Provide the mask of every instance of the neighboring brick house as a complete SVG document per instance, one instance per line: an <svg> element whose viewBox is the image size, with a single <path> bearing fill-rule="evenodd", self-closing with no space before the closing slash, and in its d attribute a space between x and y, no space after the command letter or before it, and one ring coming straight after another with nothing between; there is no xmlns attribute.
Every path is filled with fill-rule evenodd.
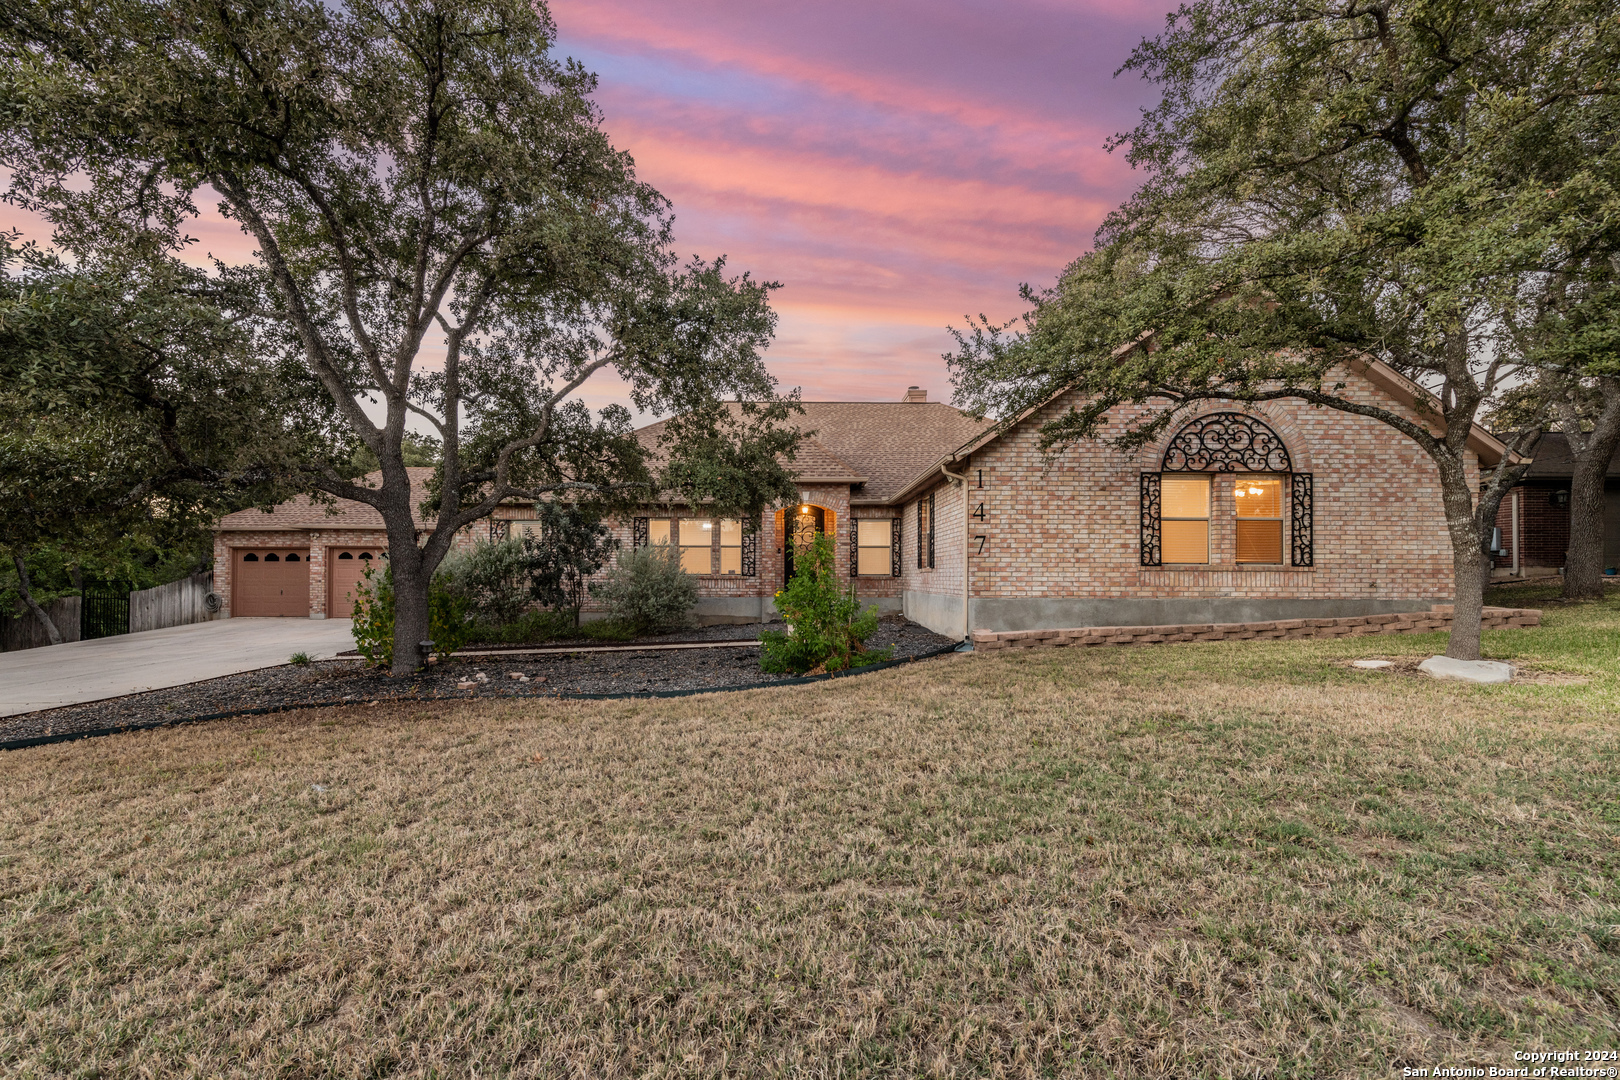
<svg viewBox="0 0 1620 1080"><path fill-rule="evenodd" d="M707 622L764 620L774 615L772 598L791 572L786 536L826 532L836 539L837 571L864 599L952 637L985 630L1243 622L1425 611L1452 598L1452 562L1435 467L1418 446L1372 419L1291 402L1204 407L1152 446L1128 455L1099 440L1042 455L1038 427L1074 403L1062 394L1004 428L978 421L911 388L901 402L809 402L799 424L809 432L794 464L800 500L765 516L758 530L678 503L615 525L615 534L626 547L667 541L699 580L699 619ZM307 613L339 612L340 556L383 538L374 511L342 502L337 528L322 508L296 499L268 514L250 510L223 519L216 543L219 568L241 570L246 553L296 548L308 559ZM1419 418L1413 403L1425 392L1382 365L1370 363L1334 375L1350 395ZM478 535L506 536L533 527L533 506L508 504ZM1505 448L1481 430L1469 439L1469 469L1499 460ZM1130 419L1130 408L1109 416L1115 431ZM639 433L654 443L662 428L655 423ZM262 560L251 573L270 579ZM369 513L372 532L358 527Z"/></svg>
<svg viewBox="0 0 1620 1080"><path fill-rule="evenodd" d="M1505 496L1497 514L1498 541L1494 561L1498 577L1560 573L1566 562L1571 526L1570 491L1574 468L1566 435L1551 432L1542 439L1524 482ZM1620 567L1620 450L1608 465L1605 487L1604 529L1604 567Z"/></svg>

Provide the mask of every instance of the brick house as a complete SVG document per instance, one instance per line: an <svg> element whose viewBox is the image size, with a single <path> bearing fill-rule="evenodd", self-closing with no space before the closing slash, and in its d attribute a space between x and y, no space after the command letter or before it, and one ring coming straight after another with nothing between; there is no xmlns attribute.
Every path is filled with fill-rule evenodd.
<svg viewBox="0 0 1620 1080"><path fill-rule="evenodd" d="M898 611L941 634L1076 627L1245 622L1425 611L1452 598L1452 562L1436 469L1421 449L1375 420L1293 402L1211 406L1184 420L1155 445L1127 455L1098 440L1043 456L1038 444L1038 426L1075 403L1064 393L1003 428L976 420L911 388L900 402L810 402L798 423L809 432L795 464L800 501L767 514L757 530L677 503L615 525L621 544L670 543L699 582L699 619L708 622L764 620L773 616L772 596L792 571L785 538L825 531L836 538L837 573L882 611ZM380 520L367 508L341 507L342 529L305 499L270 512L246 511L224 519L216 536L216 566L269 579L262 557L269 539L307 556L307 615L341 612L342 556L381 542ZM1423 391L1380 363L1339 372L1346 393L1417 418ZM533 528L533 506L502 506L486 528L493 537ZM1503 445L1481 430L1469 442L1469 469L1501 460ZM257 586L241 594L260 606L270 594ZM272 518L286 521L286 532L269 531ZM366 513L374 523L370 532L355 527ZM642 429L644 439L657 439L658 424ZM1123 406L1111 419L1116 425L1130 418Z"/></svg>
<svg viewBox="0 0 1620 1080"><path fill-rule="evenodd" d="M1494 559L1496 576L1503 577L1559 573L1565 565L1571 530L1570 491L1574 468L1567 439L1562 433L1549 433L1541 440L1526 479L1503 499L1496 522L1498 536ZM1604 567L1620 567L1620 451L1608 465L1605 483L1604 528Z"/></svg>

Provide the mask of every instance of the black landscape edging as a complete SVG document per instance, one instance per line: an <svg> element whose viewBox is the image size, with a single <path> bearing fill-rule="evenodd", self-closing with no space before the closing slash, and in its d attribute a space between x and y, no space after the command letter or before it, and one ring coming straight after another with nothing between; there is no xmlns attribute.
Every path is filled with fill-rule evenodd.
<svg viewBox="0 0 1620 1080"><path fill-rule="evenodd" d="M766 682L690 689L607 694L552 692L506 694L496 698L375 698L375 702L426 704L440 702L502 701L521 699L581 700L614 700L676 698L709 693L719 693L802 685L868 673L937 657L956 650L960 643L952 643L918 655L856 667L842 671ZM340 700L244 709L184 718L157 720L118 726L34 737L0 742L0 752L24 749L91 738L219 720L319 708L347 706L360 707L371 703L352 700Z"/></svg>

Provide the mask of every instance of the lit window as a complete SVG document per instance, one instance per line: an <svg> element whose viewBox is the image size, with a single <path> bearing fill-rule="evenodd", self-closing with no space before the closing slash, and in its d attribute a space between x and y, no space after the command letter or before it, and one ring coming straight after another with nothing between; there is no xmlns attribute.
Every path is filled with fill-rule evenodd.
<svg viewBox="0 0 1620 1080"><path fill-rule="evenodd" d="M1165 474L1161 483L1161 531L1162 559L1163 563L1182 564L1207 563L1209 559L1209 528L1210 480L1207 476Z"/></svg>
<svg viewBox="0 0 1620 1080"><path fill-rule="evenodd" d="M671 522L667 520L650 520L648 524L649 529L648 536L648 543L655 546L660 545L668 546L672 543Z"/></svg>
<svg viewBox="0 0 1620 1080"><path fill-rule="evenodd" d="M1235 480L1233 490L1237 521L1236 562L1280 564L1283 560L1282 519L1282 478L1275 476L1249 476Z"/></svg>
<svg viewBox="0 0 1620 1080"><path fill-rule="evenodd" d="M719 522L720 540L720 574L725 575L740 575L742 570L742 543L743 535L741 520L724 519Z"/></svg>
<svg viewBox="0 0 1620 1080"><path fill-rule="evenodd" d="M678 523L681 566L689 574L709 575L713 573L712 552L714 541L714 521L710 519L682 519Z"/></svg>
<svg viewBox="0 0 1620 1080"><path fill-rule="evenodd" d="M857 574L863 576L892 576L892 547L893 525L889 519L878 520L862 520L851 523L857 528Z"/></svg>

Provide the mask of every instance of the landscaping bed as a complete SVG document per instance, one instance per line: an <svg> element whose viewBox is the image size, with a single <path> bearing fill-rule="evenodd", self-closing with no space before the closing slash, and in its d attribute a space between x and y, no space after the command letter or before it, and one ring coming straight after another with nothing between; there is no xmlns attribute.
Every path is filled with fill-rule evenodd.
<svg viewBox="0 0 1620 1080"><path fill-rule="evenodd" d="M595 642L568 649L545 646L542 653L450 658L408 678L397 679L356 659L274 667L102 701L17 715L0 720L0 742L247 712L339 703L363 704L380 701L529 697L586 694L640 694L702 690L778 683L794 677L762 673L758 645L663 650L604 648ZM882 621L869 646L874 649L895 645L895 660L918 657L952 644L951 640L896 616ZM747 640L762 628L756 624L703 629L731 632L709 636L712 641ZM694 632L664 636L690 640Z"/></svg>

